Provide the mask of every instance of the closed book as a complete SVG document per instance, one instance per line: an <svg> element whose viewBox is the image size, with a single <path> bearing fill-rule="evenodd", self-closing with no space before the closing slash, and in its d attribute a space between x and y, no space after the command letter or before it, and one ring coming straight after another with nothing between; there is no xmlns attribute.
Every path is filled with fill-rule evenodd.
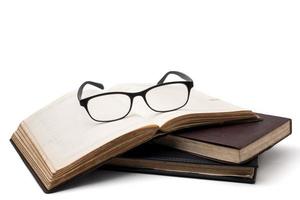
<svg viewBox="0 0 300 200"><path fill-rule="evenodd" d="M176 131L170 134L158 138L154 140L156 143L205 157L223 162L238 163L243 163L255 157L259 154L268 149L291 134L292 130L292 123L291 119L275 116L263 114L258 114L262 120L261 121L238 124L234 124L221 126L201 127L197 127Z"/></svg>
<svg viewBox="0 0 300 200"><path fill-rule="evenodd" d="M248 183L255 183L256 173L258 165L258 159L257 157L246 163L240 165L236 164L226 164L210 160L179 150L156 144L150 142L142 145L131 150L122 155L112 159L100 169L108 169L113 170L135 172L144 173L165 175L196 178L228 181Z"/></svg>

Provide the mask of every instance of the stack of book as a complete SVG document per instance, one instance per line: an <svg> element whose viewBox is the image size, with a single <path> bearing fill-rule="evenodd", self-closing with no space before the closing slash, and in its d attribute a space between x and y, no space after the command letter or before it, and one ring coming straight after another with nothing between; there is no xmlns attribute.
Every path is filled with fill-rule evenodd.
<svg viewBox="0 0 300 200"><path fill-rule="evenodd" d="M70 92L23 120L11 138L11 142L37 181L45 192L52 192L64 187L69 182L75 181L78 176L99 168L104 169L168 175L231 181L250 183L254 183L258 164L258 155L265 151L286 137L291 134L291 119L257 113L233 105L219 99L208 96L200 92L193 90L188 104L183 108L172 112L160 113L144 110L140 107L123 119L107 123L95 123L78 104L76 92Z"/></svg>

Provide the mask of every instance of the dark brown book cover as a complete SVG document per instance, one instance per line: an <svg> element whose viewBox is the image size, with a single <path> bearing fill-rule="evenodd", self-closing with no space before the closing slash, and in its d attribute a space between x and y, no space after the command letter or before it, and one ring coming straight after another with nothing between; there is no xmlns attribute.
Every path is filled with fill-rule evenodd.
<svg viewBox="0 0 300 200"><path fill-rule="evenodd" d="M279 117L270 115L260 114L259 115L263 120L258 122L250 123L246 123L231 125L215 127L209 127L207 128L201 127L183 130L171 133L174 135L200 141L221 145L231 147L238 149L241 149L267 134L276 128L291 120L287 118Z"/></svg>
<svg viewBox="0 0 300 200"><path fill-rule="evenodd" d="M255 183L256 173L258 165L258 157L255 158L246 163L240 165L236 164L226 164L210 160L182 151L149 142L131 150L116 158L111 159L107 164L99 168L99 170L104 169L133 172L154 174L174 176L216 180L228 181L246 183ZM223 171L227 171L238 168L238 171L234 172L230 175L220 175ZM193 167L189 170L184 170L179 166L191 164ZM148 163L154 163L154 167L146 167L139 164ZM204 170L203 172L196 170L201 168L208 169L212 169L211 174ZM241 170L247 172L247 176L241 176ZM174 168L169 169L168 167L171 162L171 166L175 166L178 170L174 170ZM158 167L162 165L162 168Z"/></svg>
<svg viewBox="0 0 300 200"><path fill-rule="evenodd" d="M286 137L291 134L292 130L291 119L287 118L263 114L258 114L262 119L262 121L237 124L226 125L222 126L200 127L195 127L181 130L173 132L169 135L158 137L160 138L155 139L157 143L169 146L174 148L178 148L178 140L180 143L180 138L187 139L195 142L196 145L198 141L202 144L209 144L210 146L223 147L227 147L232 149L241 150L253 144L261 139L265 139L268 142L264 142L265 146L251 157L254 157L260 153L271 147ZM264 138L271 134L274 130L281 129L281 127L285 126L285 129L282 134L268 140ZM259 147L255 148L250 149L252 150L257 150ZM176 137L176 142L171 140ZM205 154L200 156L206 156Z"/></svg>

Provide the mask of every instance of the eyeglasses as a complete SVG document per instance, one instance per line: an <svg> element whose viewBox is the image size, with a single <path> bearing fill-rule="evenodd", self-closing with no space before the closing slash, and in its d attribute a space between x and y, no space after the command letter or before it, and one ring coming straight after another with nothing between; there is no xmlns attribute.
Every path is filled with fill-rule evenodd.
<svg viewBox="0 0 300 200"><path fill-rule="evenodd" d="M100 83L89 81L84 82L79 88L77 95L80 105L84 107L89 115L92 119L98 122L110 122L122 119L126 117L130 113L132 106L134 98L138 96L142 97L147 105L150 109L156 112L168 112L177 110L185 106L189 99L191 89L193 86L193 82L191 78L185 74L177 71L169 71L159 80L157 84L144 90L137 92L132 93L128 92L111 92L103 93L95 95L82 99L83 88L87 85L91 85L96 87L100 89L104 89L104 86ZM176 75L185 80L181 81L165 82L166 78L172 74Z"/></svg>

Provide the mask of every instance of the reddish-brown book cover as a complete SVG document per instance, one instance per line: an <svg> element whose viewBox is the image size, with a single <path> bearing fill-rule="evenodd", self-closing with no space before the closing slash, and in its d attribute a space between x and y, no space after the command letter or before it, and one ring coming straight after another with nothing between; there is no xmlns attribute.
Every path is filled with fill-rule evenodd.
<svg viewBox="0 0 300 200"><path fill-rule="evenodd" d="M168 135L160 137L154 140L160 144L197 154L199 150L199 155L222 161L222 159L214 157L210 155L206 155L201 146L216 148L211 150L233 149L242 152L247 147L252 155L245 160L241 160L241 162L236 162L239 163L244 162L256 156L274 145L292 133L291 119L287 118L263 114L258 114L262 119L261 121L227 125L222 126L200 127L195 127L174 132ZM225 153L220 150L220 154ZM223 159L225 161L231 162L231 161ZM184 145L182 141L185 141Z"/></svg>

